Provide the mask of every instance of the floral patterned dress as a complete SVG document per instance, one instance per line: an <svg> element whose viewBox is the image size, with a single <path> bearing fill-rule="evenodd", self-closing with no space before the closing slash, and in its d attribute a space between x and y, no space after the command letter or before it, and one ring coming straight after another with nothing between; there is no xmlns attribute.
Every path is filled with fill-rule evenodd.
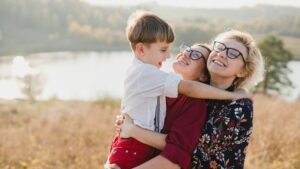
<svg viewBox="0 0 300 169"><path fill-rule="evenodd" d="M246 149L248 145L250 136L252 132L253 121L253 106L251 100L247 99L240 99L235 101L225 100L207 100L208 118L206 123L202 131L202 135L200 138L192 157L192 169L243 169L246 152ZM234 87L232 86L227 89L229 91L233 91Z"/></svg>

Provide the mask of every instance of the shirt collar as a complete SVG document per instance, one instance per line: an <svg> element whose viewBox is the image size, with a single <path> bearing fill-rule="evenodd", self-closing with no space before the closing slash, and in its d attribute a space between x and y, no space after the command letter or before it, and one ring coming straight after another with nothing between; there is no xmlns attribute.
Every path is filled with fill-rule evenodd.
<svg viewBox="0 0 300 169"><path fill-rule="evenodd" d="M132 62L134 65L143 64L143 62L135 57L134 57Z"/></svg>

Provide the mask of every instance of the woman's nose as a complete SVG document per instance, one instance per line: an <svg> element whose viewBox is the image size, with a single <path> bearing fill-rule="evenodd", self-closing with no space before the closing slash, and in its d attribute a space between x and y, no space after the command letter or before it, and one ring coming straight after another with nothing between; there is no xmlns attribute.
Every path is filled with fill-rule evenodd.
<svg viewBox="0 0 300 169"><path fill-rule="evenodd" d="M182 54L185 58L188 58L189 54L189 52L185 51L183 51Z"/></svg>
<svg viewBox="0 0 300 169"><path fill-rule="evenodd" d="M217 53L217 55L221 57L226 58L227 56L226 50L224 50Z"/></svg>

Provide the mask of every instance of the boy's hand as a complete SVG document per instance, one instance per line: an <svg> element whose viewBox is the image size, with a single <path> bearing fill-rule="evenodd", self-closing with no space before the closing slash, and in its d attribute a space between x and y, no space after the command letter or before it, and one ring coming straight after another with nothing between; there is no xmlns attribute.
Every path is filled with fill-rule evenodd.
<svg viewBox="0 0 300 169"><path fill-rule="evenodd" d="M252 93L251 93L247 90L240 88L238 90L237 88L234 92L236 96L235 99L236 100L244 98L247 98L252 100Z"/></svg>

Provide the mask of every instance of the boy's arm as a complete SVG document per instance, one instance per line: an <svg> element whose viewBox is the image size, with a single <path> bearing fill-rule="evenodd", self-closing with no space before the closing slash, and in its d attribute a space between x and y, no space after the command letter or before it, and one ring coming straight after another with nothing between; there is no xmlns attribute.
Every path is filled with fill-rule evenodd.
<svg viewBox="0 0 300 169"><path fill-rule="evenodd" d="M213 99L228 100L232 100L249 97L246 92L241 92L243 91L237 92L229 92L225 90L216 88L216 87L211 86L204 83L194 81L186 80L181 80L179 83L178 88L178 92L184 95L191 97L198 98Z"/></svg>

